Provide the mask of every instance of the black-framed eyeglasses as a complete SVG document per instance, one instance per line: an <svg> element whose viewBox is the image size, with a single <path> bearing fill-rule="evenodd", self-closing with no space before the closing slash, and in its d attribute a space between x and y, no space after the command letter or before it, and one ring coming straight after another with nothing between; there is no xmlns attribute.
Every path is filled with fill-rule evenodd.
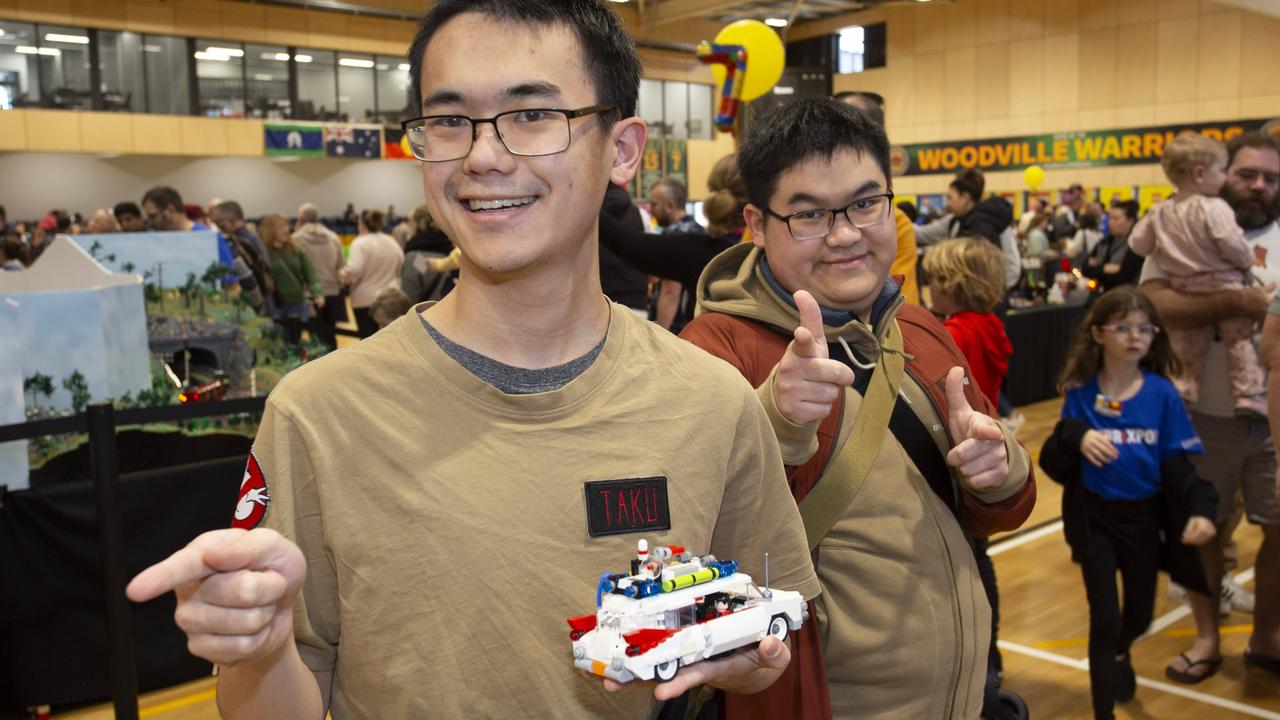
<svg viewBox="0 0 1280 720"><path fill-rule="evenodd" d="M888 219L892 213L894 193L890 192L857 199L845 207L836 209L818 208L804 210L784 216L765 206L765 211L771 216L786 223L791 234L795 240L805 240L823 237L829 233L834 226L836 213L843 213L850 224L856 228L861 229L875 225Z"/></svg>
<svg viewBox="0 0 1280 720"><path fill-rule="evenodd" d="M492 124L499 139L511 154L519 156L540 156L560 153L568 149L571 139L570 121L576 118L616 110L616 105L605 103L577 109L530 108L507 111L488 118L474 118L463 115L434 115L415 118L401 123L404 132L415 158L429 162L440 162L460 159L468 155L478 134L478 126L487 123Z"/></svg>

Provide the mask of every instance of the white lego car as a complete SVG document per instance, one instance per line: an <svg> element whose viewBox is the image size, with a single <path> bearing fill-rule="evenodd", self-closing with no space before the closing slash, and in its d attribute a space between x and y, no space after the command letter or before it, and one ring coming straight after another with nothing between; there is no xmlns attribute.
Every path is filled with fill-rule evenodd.
<svg viewBox="0 0 1280 720"><path fill-rule="evenodd" d="M668 681L682 667L755 643L770 635L784 640L789 631L799 629L807 616L806 604L799 592L759 588L749 575L737 572L736 561L720 561L712 556L690 557L681 546L656 547L651 557L644 539L640 541L637 560L632 562L632 574L604 574L597 590L597 613L569 619L575 667L623 683L634 679Z"/></svg>

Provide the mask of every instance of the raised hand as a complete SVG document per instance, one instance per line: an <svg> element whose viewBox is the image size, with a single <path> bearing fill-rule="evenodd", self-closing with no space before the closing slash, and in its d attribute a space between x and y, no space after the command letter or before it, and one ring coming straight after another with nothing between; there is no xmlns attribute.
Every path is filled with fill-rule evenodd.
<svg viewBox="0 0 1280 720"><path fill-rule="evenodd" d="M844 389L854 382L854 372L847 366L829 357L819 305L807 291L798 290L794 297L800 313L801 325L794 332L794 337L779 363L774 382L774 400L783 417L796 425L804 424L825 418Z"/></svg>
<svg viewBox="0 0 1280 720"><path fill-rule="evenodd" d="M188 647L191 653L224 667L264 657L281 648L292 636L292 605L305 576L305 559L297 546L273 530L263 528L251 530L229 529L206 532L166 559L144 570L131 581L125 592L134 602L145 602L171 590L177 594L176 623L188 636Z"/></svg>
<svg viewBox="0 0 1280 720"><path fill-rule="evenodd" d="M958 366L951 369L945 381L946 396L950 409L948 424L955 445L947 455L948 464L958 469L970 489L980 490L997 486L1007 477L1009 470L1003 430L995 419L973 410L964 393L964 370Z"/></svg>

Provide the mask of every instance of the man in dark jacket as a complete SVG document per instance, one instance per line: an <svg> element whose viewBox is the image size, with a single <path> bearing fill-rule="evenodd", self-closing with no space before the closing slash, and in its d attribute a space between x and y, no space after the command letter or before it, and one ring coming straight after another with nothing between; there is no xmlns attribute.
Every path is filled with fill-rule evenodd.
<svg viewBox="0 0 1280 720"><path fill-rule="evenodd" d="M1133 199L1115 203L1108 211L1110 219L1110 233L1100 240L1089 254L1081 271L1084 276L1098 280L1100 293L1119 286L1136 283L1141 272L1144 258L1130 250L1127 240L1138 218L1139 206Z"/></svg>
<svg viewBox="0 0 1280 720"><path fill-rule="evenodd" d="M604 294L612 300L630 308L637 314L647 318L648 279L646 275L622 259L602 243L599 249L601 281ZM610 184L606 192L602 208L602 212L619 221L628 229L643 232L645 228L640 212L632 203L630 197L624 188Z"/></svg>

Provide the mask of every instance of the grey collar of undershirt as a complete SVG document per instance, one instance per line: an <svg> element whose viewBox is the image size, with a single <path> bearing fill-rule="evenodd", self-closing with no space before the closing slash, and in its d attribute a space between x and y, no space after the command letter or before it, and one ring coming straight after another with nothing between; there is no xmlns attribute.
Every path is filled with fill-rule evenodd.
<svg viewBox="0 0 1280 720"><path fill-rule="evenodd" d="M541 369L530 369L517 367L500 362L451 341L419 314L419 318L423 327L444 353L478 378L505 394L514 395L542 393L561 389L588 369L602 350L605 343L604 338L592 349L580 357L563 364Z"/></svg>

